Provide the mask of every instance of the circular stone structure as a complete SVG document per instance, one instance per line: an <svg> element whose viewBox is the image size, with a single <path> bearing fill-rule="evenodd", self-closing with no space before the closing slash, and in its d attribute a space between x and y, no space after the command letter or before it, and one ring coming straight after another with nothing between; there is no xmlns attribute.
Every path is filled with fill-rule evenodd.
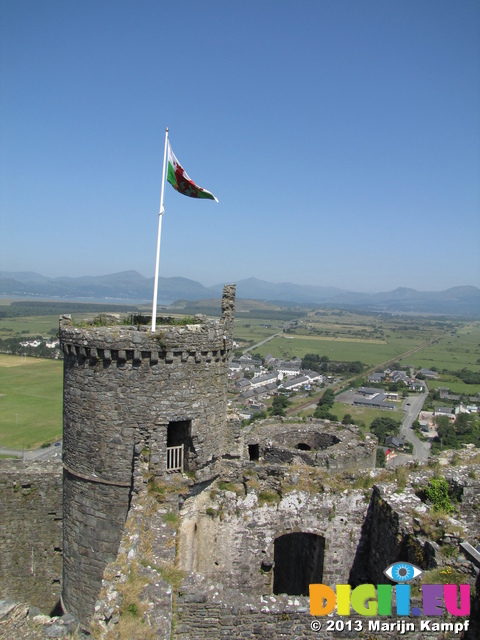
<svg viewBox="0 0 480 640"><path fill-rule="evenodd" d="M60 319L60 342L64 354L63 479L64 500L63 581L62 599L64 608L86 625L92 614L106 564L115 559L129 507L136 457L145 448L149 450L152 471L156 477L177 469L183 462L177 457L180 449L184 457L183 468L198 469L229 451L230 440L226 425L228 359L232 350L235 285L226 285L223 292L221 319L207 320L205 316L196 316L195 323L183 325L160 325L153 334L146 326L75 326L68 315Z"/></svg>
<svg viewBox="0 0 480 640"><path fill-rule="evenodd" d="M289 464L294 462L323 467L333 470L374 468L377 440L369 435L363 436L355 425L346 426L321 419L311 419L307 422L284 422L271 418L255 423L243 437L244 458L254 461L277 464Z"/></svg>

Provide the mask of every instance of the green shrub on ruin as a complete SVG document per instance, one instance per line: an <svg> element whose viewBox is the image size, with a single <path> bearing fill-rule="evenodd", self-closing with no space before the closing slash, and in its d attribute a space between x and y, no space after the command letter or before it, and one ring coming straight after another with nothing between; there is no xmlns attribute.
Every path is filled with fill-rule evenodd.
<svg viewBox="0 0 480 640"><path fill-rule="evenodd" d="M441 477L436 478L432 478L429 483L425 491L426 498L432 502L434 511L442 511L445 513L449 513L453 511L453 506L450 500L449 493L449 485L445 478Z"/></svg>

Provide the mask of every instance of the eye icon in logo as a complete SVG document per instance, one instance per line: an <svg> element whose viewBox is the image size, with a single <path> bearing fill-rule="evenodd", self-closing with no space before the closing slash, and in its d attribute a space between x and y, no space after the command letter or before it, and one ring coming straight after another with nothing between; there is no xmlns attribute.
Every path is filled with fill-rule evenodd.
<svg viewBox="0 0 480 640"><path fill-rule="evenodd" d="M423 571L414 565L406 562L398 562L391 565L386 569L384 570L384 574L390 579L398 583L404 583L408 582L421 575Z"/></svg>

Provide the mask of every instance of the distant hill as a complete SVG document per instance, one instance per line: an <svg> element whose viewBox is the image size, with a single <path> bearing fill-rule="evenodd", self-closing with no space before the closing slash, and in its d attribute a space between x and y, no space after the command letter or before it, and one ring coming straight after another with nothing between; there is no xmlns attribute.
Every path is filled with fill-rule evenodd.
<svg viewBox="0 0 480 640"><path fill-rule="evenodd" d="M352 292L332 287L303 286L292 283L272 283L254 278L237 281L237 295L238 299L263 301L274 303L280 307L300 305L316 305L362 309L373 312L412 313L475 317L480 316L480 289L473 286L459 286L436 292L422 292L409 288L398 288L392 291L369 294ZM153 296L153 278L146 278L134 270L100 276L68 277L49 278L33 272L4 272L0 273L0 296L8 297L143 303L150 303ZM210 301L205 306L212 306L211 298L220 298L223 285L219 284L208 288L196 281L180 277L165 278L159 277L158 304L171 304L174 300L187 302L198 301Z"/></svg>
<svg viewBox="0 0 480 640"><path fill-rule="evenodd" d="M325 302L345 292L339 288L331 287L321 287L306 285L299 285L291 283L278 283L276 284L261 280L252 277L252 278L241 280L236 283L237 287L237 294L238 298L271 300L289 302L315 304L321 302ZM220 296L223 285L220 284L210 288Z"/></svg>
<svg viewBox="0 0 480 640"><path fill-rule="evenodd" d="M135 271L125 271L120 273L97 276L45 278L39 274L31 273L16 273L0 272L0 296L37 298L41 297L67 299L97 300L143 302L151 302L153 297L154 278L147 278ZM188 279L179 277L167 278L159 277L159 285L158 300L159 304L169 304L174 300L180 298L192 300L211 296L211 291L199 283Z"/></svg>

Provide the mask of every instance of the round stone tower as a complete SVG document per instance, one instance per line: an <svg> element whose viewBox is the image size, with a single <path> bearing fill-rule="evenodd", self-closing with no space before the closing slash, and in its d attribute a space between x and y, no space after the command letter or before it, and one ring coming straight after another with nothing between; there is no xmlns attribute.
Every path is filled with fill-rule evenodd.
<svg viewBox="0 0 480 640"><path fill-rule="evenodd" d="M229 452L231 445L226 416L228 360L232 349L235 285L224 286L221 320L208 320L204 317L197 317L198 322L185 325L160 325L154 333L146 326L75 326L67 316L60 319L60 339L64 357L64 417L63 438L64 485L63 602L65 609L86 625L92 614L106 564L115 560L129 506L132 488L135 457L144 446L150 450L153 469L156 476L175 470L200 468Z"/></svg>

